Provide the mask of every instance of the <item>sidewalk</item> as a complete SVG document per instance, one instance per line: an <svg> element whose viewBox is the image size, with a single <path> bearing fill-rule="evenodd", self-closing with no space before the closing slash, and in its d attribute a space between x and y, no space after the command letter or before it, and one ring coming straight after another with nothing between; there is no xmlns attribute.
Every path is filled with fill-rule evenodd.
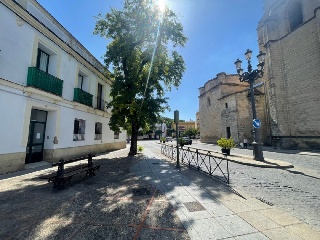
<svg viewBox="0 0 320 240"><path fill-rule="evenodd" d="M66 185L66 189L60 191L53 189L51 184L40 178L57 170L56 168L36 169L25 170L0 180L0 239L140 239L238 239L320 239L320 232L303 223L297 219L244 193L240 193L224 184L196 171L183 166L178 170L173 162L164 157L157 149L145 149L143 153L133 157L127 157L128 148L96 157L94 162L101 164L100 171L96 171L96 176L76 178Z"/></svg>
<svg viewBox="0 0 320 240"><path fill-rule="evenodd" d="M244 193L240 193L226 185L210 178L194 170L182 166L180 170L175 168L174 163L158 159L155 154L153 158L144 160L135 165L132 169L134 173L149 181L164 193L174 207L178 216L187 230L191 239L281 239L320 239L320 232L303 223L297 219L284 212L283 212ZM148 157L154 155L148 151L147 153Z"/></svg>

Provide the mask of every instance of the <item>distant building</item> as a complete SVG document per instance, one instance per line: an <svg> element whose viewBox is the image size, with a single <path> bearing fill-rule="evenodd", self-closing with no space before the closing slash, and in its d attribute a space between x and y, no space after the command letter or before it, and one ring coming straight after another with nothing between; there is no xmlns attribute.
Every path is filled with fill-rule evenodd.
<svg viewBox="0 0 320 240"><path fill-rule="evenodd" d="M1 0L0 5L0 99L1 122L0 129L1 134L0 143L0 174L16 171L24 168L26 164L39 161L56 162L62 158L67 159L88 154L123 148L126 146L126 132L112 132L108 125L111 115L110 109L106 109L106 103L110 101L109 96L112 82L105 78L105 67L52 16L36 0Z"/></svg>
<svg viewBox="0 0 320 240"><path fill-rule="evenodd" d="M167 129L167 127L165 123L160 123L155 125L156 127L156 133L160 133L160 137L166 137Z"/></svg>
<svg viewBox="0 0 320 240"><path fill-rule="evenodd" d="M178 125L179 133L182 134L188 129L196 129L196 122L194 121L187 121L185 122L179 122ZM176 125L174 122L172 125L172 129L176 130ZM174 134L173 134L174 136L176 135Z"/></svg>
<svg viewBox="0 0 320 240"><path fill-rule="evenodd" d="M258 25L258 41L260 50L267 52L264 81L266 90L265 92L266 106L266 124L269 144L274 139L280 139L280 146L287 148L320 148L320 56L320 0L264 0L264 14Z"/></svg>
<svg viewBox="0 0 320 240"><path fill-rule="evenodd" d="M245 137L250 141L254 140L251 133L252 129L252 116L249 84L245 82L240 82L237 74L232 74L228 75L223 72L216 75L217 77L207 81L203 87L199 88L199 108L200 130L200 138L201 142L216 143L216 141L222 137L228 138L233 137L237 143L242 142ZM265 107L263 88L260 84L254 91L256 104L257 114L262 123L262 126L265 126L265 115L264 111ZM264 143L266 140L265 130L263 127L260 131L261 138Z"/></svg>

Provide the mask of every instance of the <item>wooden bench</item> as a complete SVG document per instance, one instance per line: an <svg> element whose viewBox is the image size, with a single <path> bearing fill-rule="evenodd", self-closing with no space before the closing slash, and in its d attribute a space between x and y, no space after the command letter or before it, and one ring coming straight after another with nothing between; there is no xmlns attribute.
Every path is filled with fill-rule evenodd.
<svg viewBox="0 0 320 240"><path fill-rule="evenodd" d="M95 155L89 154L88 157L83 157L71 160L66 161L62 159L57 163L53 163L52 166L58 166L58 169L56 175L48 178L48 182L53 182L54 186L52 187L60 189L64 187L65 183L70 181L71 180L73 176L78 175L76 174L86 173L87 176L91 176L95 175L95 170L100 169L100 165L93 166L92 158ZM73 163L82 160L87 159L85 158L89 159L87 164L82 164L65 169L65 164Z"/></svg>

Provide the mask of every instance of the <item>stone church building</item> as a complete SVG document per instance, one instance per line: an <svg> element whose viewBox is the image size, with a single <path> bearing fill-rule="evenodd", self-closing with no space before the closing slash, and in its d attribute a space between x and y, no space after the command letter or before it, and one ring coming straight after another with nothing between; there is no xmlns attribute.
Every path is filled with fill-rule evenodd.
<svg viewBox="0 0 320 240"><path fill-rule="evenodd" d="M320 148L320 34L320 0L264 0L264 14L258 25L258 40L259 48L267 53L266 58L265 75L266 95L267 131L270 138L279 138L281 146L288 148Z"/></svg>
<svg viewBox="0 0 320 240"><path fill-rule="evenodd" d="M262 123L261 135L260 139L266 145L270 145L277 139L278 145L285 148L313 149L320 148L320 15L320 0L264 0L264 13L257 26L259 50L266 52L265 71L264 77L260 79L261 85L255 91L257 114ZM248 84L239 82L237 75L218 74L216 78L209 81L200 90L199 104L200 130L201 142L214 142L218 138L232 136L238 143L244 136L252 140L251 112L250 99L248 95Z"/></svg>
<svg viewBox="0 0 320 240"><path fill-rule="evenodd" d="M252 116L249 86L248 82L240 82L237 74L227 75L225 72L220 73L214 78L205 83L203 87L199 88L200 92L199 101L200 106L199 110L200 128L200 140L203 142L217 143L215 142L222 137L230 137L234 138L236 142L241 142L245 138L252 140L251 135ZM264 112L265 106L264 102L263 85L258 83L255 89L255 96L257 115L262 122L265 127L265 116ZM266 137L265 131L261 131L260 135L264 138Z"/></svg>

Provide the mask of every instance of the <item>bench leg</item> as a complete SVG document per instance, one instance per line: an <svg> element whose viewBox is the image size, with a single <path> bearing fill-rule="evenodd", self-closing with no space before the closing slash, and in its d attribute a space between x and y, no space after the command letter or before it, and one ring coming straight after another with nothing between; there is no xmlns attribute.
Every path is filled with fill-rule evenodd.
<svg viewBox="0 0 320 240"><path fill-rule="evenodd" d="M86 175L90 176L94 176L95 175L94 170L96 169L92 168L89 168L87 171Z"/></svg>
<svg viewBox="0 0 320 240"><path fill-rule="evenodd" d="M60 178L57 178L53 179L53 184L54 182L53 188L55 188L59 189L63 188L66 181L64 180L66 179Z"/></svg>

